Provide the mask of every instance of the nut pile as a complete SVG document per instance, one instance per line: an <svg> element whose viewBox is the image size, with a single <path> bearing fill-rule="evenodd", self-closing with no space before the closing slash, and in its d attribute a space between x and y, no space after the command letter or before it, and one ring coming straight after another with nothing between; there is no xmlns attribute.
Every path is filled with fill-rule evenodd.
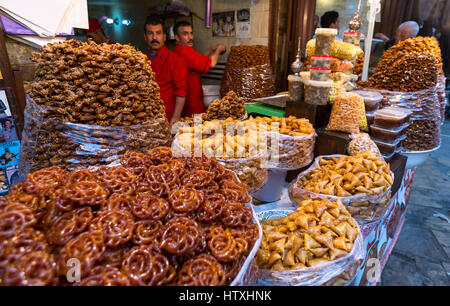
<svg viewBox="0 0 450 306"><path fill-rule="evenodd" d="M212 159L204 158L174 158L169 147L158 147L145 154L133 152L128 152L120 158L121 165L101 168L94 172L83 168L68 172L58 167L45 168L29 174L23 183L15 185L7 196L0 198L0 285L33 285L37 286L54 285L108 286L122 285L157 286L165 285L214 286L229 285L242 267L259 236L258 224L254 222L252 210L246 205L251 199L243 185L236 180L235 175ZM69 270L73 267L71 262L78 260L80 280L71 283Z"/></svg>
<svg viewBox="0 0 450 306"><path fill-rule="evenodd" d="M106 126L128 126L140 124L146 121L165 117L164 106L159 94L159 88L146 55L128 45L112 44L97 44L91 41L87 43L74 40L45 45L40 53L35 53L33 59L39 65L34 82L31 85L30 96L35 102L48 108L44 117L67 122Z"/></svg>
<svg viewBox="0 0 450 306"><path fill-rule="evenodd" d="M259 45L252 45L250 46L232 46L227 60L224 74L222 79L220 92L222 97L232 90L246 101L257 98L275 95L275 79L270 62L269 50L267 46Z"/></svg>
<svg viewBox="0 0 450 306"><path fill-rule="evenodd" d="M360 152L369 151L379 159L384 161L384 159L379 149L375 143L370 137L369 134L365 133L354 134L353 138L348 145L348 151L350 155L355 155Z"/></svg>
<svg viewBox="0 0 450 306"><path fill-rule="evenodd" d="M334 100L331 113L328 124L326 130L340 131L350 133L359 133L360 129L359 128L360 112L361 102L361 98L359 95L351 93L344 93L337 96Z"/></svg>
<svg viewBox="0 0 450 306"><path fill-rule="evenodd" d="M328 262L347 255L353 248L354 242L359 233L357 224L340 200L333 202L326 199L309 199L300 203L298 208L287 216L281 219L277 218L262 221L263 235L260 248L257 253L256 260L260 268L278 271L307 268L321 263Z"/></svg>

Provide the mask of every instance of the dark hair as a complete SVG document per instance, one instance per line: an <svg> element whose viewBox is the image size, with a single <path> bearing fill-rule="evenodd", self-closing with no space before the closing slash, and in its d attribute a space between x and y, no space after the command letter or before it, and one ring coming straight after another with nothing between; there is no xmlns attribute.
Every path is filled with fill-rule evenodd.
<svg viewBox="0 0 450 306"><path fill-rule="evenodd" d="M166 30L164 25L164 21L160 18L158 17L148 16L144 24L144 33L146 33L146 26L149 25L161 25L164 33L166 33Z"/></svg>
<svg viewBox="0 0 450 306"><path fill-rule="evenodd" d="M327 11L321 16L320 23L322 28L329 28L331 24L336 22L337 21L339 17L339 13L335 11Z"/></svg>
<svg viewBox="0 0 450 306"><path fill-rule="evenodd" d="M187 21L180 21L176 23L175 22L174 29L174 34L178 34L178 29L181 27L188 26L192 27L191 23Z"/></svg>

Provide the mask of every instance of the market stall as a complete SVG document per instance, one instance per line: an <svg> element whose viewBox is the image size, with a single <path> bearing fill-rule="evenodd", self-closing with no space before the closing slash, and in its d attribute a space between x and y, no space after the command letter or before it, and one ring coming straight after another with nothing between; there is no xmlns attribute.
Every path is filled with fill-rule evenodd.
<svg viewBox="0 0 450 306"><path fill-rule="evenodd" d="M405 40L387 51L375 73L365 81L359 82L358 71L365 71L357 20L353 20L354 27L344 35L344 41L336 41L336 29L317 28L315 38L306 43L308 58L304 66L300 60L301 43L299 38L297 60L291 65L292 74L288 76L288 91L277 95L267 46L236 46L231 49L221 85L221 98L210 102L206 112L183 118L170 127L154 74L146 56L129 45L87 43L71 40L48 44L32 57L38 67L28 90L19 166L21 182L12 186L8 194L0 198L0 285L128 285L151 286L176 285L214 286L304 286L375 285L401 231L415 170L431 151L439 149L442 114L442 65L439 47L434 38L421 37ZM70 273L72 267L78 268L78 278ZM366 41L370 50L371 34Z"/></svg>

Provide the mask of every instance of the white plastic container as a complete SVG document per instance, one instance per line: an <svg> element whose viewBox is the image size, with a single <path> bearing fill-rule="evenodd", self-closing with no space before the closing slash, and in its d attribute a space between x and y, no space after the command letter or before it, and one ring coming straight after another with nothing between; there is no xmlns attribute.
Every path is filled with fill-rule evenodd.
<svg viewBox="0 0 450 306"><path fill-rule="evenodd" d="M207 107L216 99L221 99L220 94L220 85L202 85L204 97L204 103L205 107Z"/></svg>
<svg viewBox="0 0 450 306"><path fill-rule="evenodd" d="M287 173L287 170L269 169L268 180L264 186L254 193L252 195L255 199L262 202L267 203L278 201L281 197L284 186Z"/></svg>

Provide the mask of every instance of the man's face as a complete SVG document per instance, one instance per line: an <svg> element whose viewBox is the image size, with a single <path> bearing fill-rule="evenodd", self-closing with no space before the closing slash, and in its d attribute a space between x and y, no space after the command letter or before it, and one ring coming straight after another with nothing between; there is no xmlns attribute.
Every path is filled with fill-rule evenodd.
<svg viewBox="0 0 450 306"><path fill-rule="evenodd" d="M156 50L156 51L160 49L164 46L166 38L166 34L164 33L163 28L161 24L157 25L146 25L146 28L145 39L148 45L152 50Z"/></svg>
<svg viewBox="0 0 450 306"><path fill-rule="evenodd" d="M330 28L338 29L338 31L340 26L340 22L339 18L335 21L337 22L332 23L330 26Z"/></svg>
<svg viewBox="0 0 450 306"><path fill-rule="evenodd" d="M194 36L193 31L191 26L183 26L178 28L178 32L175 36L176 40L179 45L193 47L194 43Z"/></svg>
<svg viewBox="0 0 450 306"><path fill-rule="evenodd" d="M101 29L97 29L97 30L87 33L86 36L91 39L95 42L98 43L102 43L103 41L103 34Z"/></svg>
<svg viewBox="0 0 450 306"><path fill-rule="evenodd" d="M9 130L10 128L11 130L11 122L9 121L5 121L5 128Z"/></svg>

